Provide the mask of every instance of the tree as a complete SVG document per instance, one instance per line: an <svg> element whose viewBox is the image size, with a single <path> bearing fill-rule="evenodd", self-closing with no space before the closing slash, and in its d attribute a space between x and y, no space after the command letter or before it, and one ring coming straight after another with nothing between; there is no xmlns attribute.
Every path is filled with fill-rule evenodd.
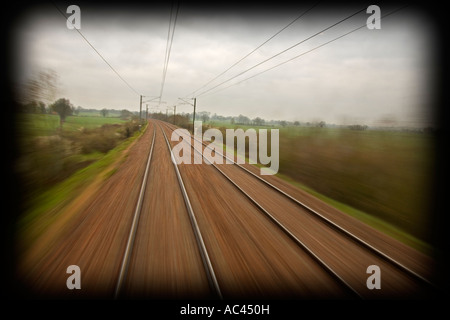
<svg viewBox="0 0 450 320"><path fill-rule="evenodd" d="M253 123L257 126L261 126L264 125L265 121L266 120L264 120L259 117L257 117L253 119Z"/></svg>
<svg viewBox="0 0 450 320"><path fill-rule="evenodd" d="M300 125L299 121L294 121L293 125L294 123L294 126L299 126Z"/></svg>
<svg viewBox="0 0 450 320"><path fill-rule="evenodd" d="M283 128L284 127L287 125L287 122L283 120L281 122L280 120L280 124Z"/></svg>
<svg viewBox="0 0 450 320"><path fill-rule="evenodd" d="M245 125L250 124L250 119L248 117L241 114L240 114L237 119L237 124L241 124Z"/></svg>
<svg viewBox="0 0 450 320"><path fill-rule="evenodd" d="M317 127L318 127L322 128L326 126L326 123L324 121L320 121L317 125Z"/></svg>
<svg viewBox="0 0 450 320"><path fill-rule="evenodd" d="M197 119L201 119L203 121L201 122L206 122L210 120L210 112L205 111L201 111L196 113L196 117Z"/></svg>
<svg viewBox="0 0 450 320"><path fill-rule="evenodd" d="M29 102L22 106L22 112L29 113L35 113L39 114L40 113L45 114L46 112L46 107L44 102L32 100L32 101Z"/></svg>
<svg viewBox="0 0 450 320"><path fill-rule="evenodd" d="M207 122L209 119L209 115L205 113L201 115L201 118L203 122Z"/></svg>
<svg viewBox="0 0 450 320"><path fill-rule="evenodd" d="M69 116L73 114L73 107L69 100L70 99L60 98L52 104L50 106L50 110L51 110L59 114L60 120L60 124L61 128L67 116Z"/></svg>
<svg viewBox="0 0 450 320"><path fill-rule="evenodd" d="M109 111L105 108L103 108L100 112L103 117L106 117L108 115Z"/></svg>
<svg viewBox="0 0 450 320"><path fill-rule="evenodd" d="M40 101L38 103L38 113L45 114L46 112L46 106L44 102Z"/></svg>
<svg viewBox="0 0 450 320"><path fill-rule="evenodd" d="M348 128L352 130L358 130L362 131L367 130L368 126L366 125L349 125Z"/></svg>
<svg viewBox="0 0 450 320"><path fill-rule="evenodd" d="M78 116L80 112L82 109L81 105L80 107L79 105L77 108L73 110L73 113Z"/></svg>
<svg viewBox="0 0 450 320"><path fill-rule="evenodd" d="M121 109L121 114L120 118L124 120L131 119L133 117L133 113L125 109L123 109L122 111Z"/></svg>

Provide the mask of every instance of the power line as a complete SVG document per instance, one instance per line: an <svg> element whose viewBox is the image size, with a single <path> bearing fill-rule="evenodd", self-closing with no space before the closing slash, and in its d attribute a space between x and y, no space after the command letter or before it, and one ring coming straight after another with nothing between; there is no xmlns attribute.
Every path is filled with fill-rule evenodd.
<svg viewBox="0 0 450 320"><path fill-rule="evenodd" d="M289 23L284 27L254 49L236 62L229 67L221 73L215 77L199 88L192 92L189 96L193 96L196 92L202 89L221 76L227 72L238 64L245 59L255 52L264 45L274 38L279 34L290 26L310 11L320 3L321 2L318 2L312 6Z"/></svg>
<svg viewBox="0 0 450 320"><path fill-rule="evenodd" d="M138 95L141 95L120 75L112 66L89 41L81 32L79 29L75 28L75 29L78 33L88 44L98 55L110 68L128 87ZM60 10L60 8L52 1L53 4L59 12L63 15L66 20L67 18L64 12Z"/></svg>
<svg viewBox="0 0 450 320"><path fill-rule="evenodd" d="M198 97L228 82L261 65L282 54L315 37L332 28L341 23L366 10L366 8L364 8L360 10L341 20L318 32L295 44L270 57L243 71L228 79L197 95L197 97Z"/></svg>
<svg viewBox="0 0 450 320"><path fill-rule="evenodd" d="M344 34L326 42L309 50L302 53L287 60L269 68L255 74L245 79L241 80L226 87L220 89L212 93L207 96L212 95L224 90L248 80L253 78L262 74L278 67L294 60L300 57L318 49L324 46L340 39L367 26L368 25L364 24ZM382 16L375 20L380 20L390 15L394 14L403 9L409 5L405 5Z"/></svg>
<svg viewBox="0 0 450 320"><path fill-rule="evenodd" d="M177 19L179 8L179 1L177 4L177 8L175 14L174 22L171 36L170 36L172 21L173 5L173 1L172 4L169 22L169 28L167 38L166 49L165 60L163 69L163 73L161 87L159 98L161 101L166 77L168 66L173 40ZM169 36L170 38L170 45L169 42Z"/></svg>
<svg viewBox="0 0 450 320"><path fill-rule="evenodd" d="M159 100L161 100L162 91L164 86L165 78L168 62L168 55L170 38L170 34L172 22L173 7L174 3L172 0L171 10L170 13L169 22L169 26L168 30L166 44L165 57L163 68L163 72L162 76L161 87L160 91Z"/></svg>

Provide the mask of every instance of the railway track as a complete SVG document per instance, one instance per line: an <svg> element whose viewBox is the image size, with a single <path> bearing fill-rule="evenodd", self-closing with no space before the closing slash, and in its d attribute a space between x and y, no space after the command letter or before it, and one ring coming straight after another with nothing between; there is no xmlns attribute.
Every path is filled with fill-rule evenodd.
<svg viewBox="0 0 450 320"><path fill-rule="evenodd" d="M170 144L165 133L162 128L158 125L162 132L173 162L182 194L189 214L189 218L194 232L198 247L200 252L210 288L211 288L218 298L222 298L222 294L213 268L210 260L208 252L205 246L203 238L200 230L193 210L182 178L173 157Z"/></svg>
<svg viewBox="0 0 450 320"><path fill-rule="evenodd" d="M306 245L300 240L272 215L259 203L246 192L217 166L204 158L211 165L219 172L233 185L255 206L264 214L293 241L297 245L306 252L328 273L342 286L352 295L355 297L361 298L357 291L355 290L328 265ZM195 148L193 143L190 143L192 149L200 156L202 156L203 149L201 152ZM173 132L174 127L166 124ZM233 164L237 164L233 159ZM223 155L224 159L227 157ZM207 146L203 144L205 147Z"/></svg>
<svg viewBox="0 0 450 320"><path fill-rule="evenodd" d="M156 131L157 130L153 129L153 136L150 149L147 160L144 175L141 186L136 207L134 212L133 219L126 246L125 252L122 261L120 269L119 276L115 290L115 297L117 298L122 288L125 276L128 270L129 263L130 257L136 234L136 232L142 207L142 202L146 187L147 183L149 168L153 153Z"/></svg>
<svg viewBox="0 0 450 320"><path fill-rule="evenodd" d="M228 298L257 297L350 298L365 299L415 297L424 297L434 291L434 286L424 277L329 219L243 166L228 158L233 164L176 165L172 150L173 146L169 140L176 127L163 122L152 121L153 133L151 147L146 160L146 166L114 293L115 297L151 296L160 297L161 287L165 287L166 297L191 297L193 287L200 287L198 297ZM171 222L182 218L186 222L175 231L189 234L190 247L184 247L185 239L172 248L165 247L161 259L173 250L176 255L197 256L194 260L186 259L184 265L175 257L173 262L163 263L162 269L171 263L176 267L169 270L168 279L184 269L190 269L182 279L175 279L173 284L161 282L159 289L151 283L167 271L162 271L152 280L145 276L155 267L152 261L154 247L143 246L138 243L166 242L170 239L150 238L144 241L150 228L170 228ZM167 185L177 186L168 192L181 203L176 209L166 210L165 215L172 215L164 224L151 219L167 200L163 198L161 203L152 206L145 202L152 201L157 183L148 189L148 184L163 177L168 180ZM367 266L376 265L382 270L382 290L370 290L367 286ZM189 285L180 285L180 281L187 281L194 269L201 275ZM201 150L197 150L191 140L190 147L197 156L202 156L203 150L209 146L203 142ZM163 162L167 167L157 178L156 167L160 167ZM159 158L157 163L153 156L155 150Z"/></svg>
<svg viewBox="0 0 450 320"><path fill-rule="evenodd" d="M379 248L371 242L372 236L361 237L362 227L357 235L352 231L356 223L350 219L338 224L317 200L302 205L297 202L297 193L270 176L263 178L250 172L256 169L249 165L223 164L174 165L172 150L177 141L169 141L175 127L166 123L152 120L140 140L132 147L116 172L95 189L91 188L80 194L77 206L61 216L61 221L38 242L28 267L29 277L37 291L57 297L63 296L132 298L177 299L245 299L249 298L302 299L348 299L433 298L435 291L425 277L405 259L396 264L391 260L398 260L400 249L391 257L392 251L382 249L396 246L387 237L383 238L388 246ZM66 289L67 265L78 265L82 273L82 289L76 292ZM381 274L381 289L370 290L365 284L369 276L366 271L370 265L380 266ZM319 213L347 231L343 231L307 208L321 208ZM421 261L408 253L403 254L411 261ZM207 146L203 145L201 150L191 152L198 157ZM347 234L352 233L363 242Z"/></svg>
<svg viewBox="0 0 450 320"><path fill-rule="evenodd" d="M348 231L337 224L259 176L228 158L234 165L211 165L233 185L267 217L299 246L304 250L323 268L344 287L356 297L365 298L379 298L424 297L435 292L436 288L429 280L357 236ZM366 268L372 265L379 266L383 273L383 290L369 290L366 283L367 276ZM295 210L291 213L276 211L276 206L268 206L268 199L276 199L275 193L294 204ZM316 225L322 225L313 236L305 237L299 222L294 220L303 214L303 222L305 216ZM362 263L357 263L353 266L347 262L354 260L354 256L360 256L366 264ZM243 171L247 179L253 179L252 185L245 187L239 185L245 185L242 176ZM261 199L254 190L261 190L262 187L266 189ZM337 252L342 256L338 260L334 257ZM174 130L173 126L165 124L170 130ZM203 150L199 151L192 147L198 154L202 154ZM209 147L203 143L203 148ZM340 240L330 241L330 238ZM359 270L359 276L355 276Z"/></svg>
<svg viewBox="0 0 450 320"><path fill-rule="evenodd" d="M171 152L165 134L158 124L153 123L153 136L150 149L146 161L146 167L144 172L131 226L128 233L126 247L121 260L121 266L114 292L115 299L123 297L128 298L138 297L157 298L180 298L193 297L197 298L220 297L220 292L214 283L215 277L214 272L210 266L208 254L202 244L202 236L198 228L178 170L171 160Z"/></svg>
<svg viewBox="0 0 450 320"><path fill-rule="evenodd" d="M342 282L338 275L331 273L326 268L325 271L309 270L308 274L315 275L322 284L320 290L315 290L313 282L309 281L306 291L304 282L303 285L304 291L295 289L298 287L291 281L303 283L298 271L305 269L304 265L312 266L318 260L311 257L311 252L306 254L298 247L299 243L294 242L291 237L287 237L266 219L262 219L264 226L269 227L272 234L268 239L277 243L278 248L263 245L267 235L258 228L253 228L251 237L242 239L242 230L236 230L236 222L232 220L226 227L230 230L235 229L232 236L226 232L219 232L212 226L205 225L205 216L201 217L201 221L197 222L195 210L191 204L191 200L177 165L171 160L184 201L186 214L189 218L192 232L195 236L198 251L202 259L202 265L197 267L205 273L208 283L210 297L222 298L222 284L224 288L225 297L270 296L284 293L282 288L286 288L290 291L290 295L308 297L312 290L314 296L321 296L348 297L352 295L348 290L335 283L336 279ZM171 146L163 129L157 123L154 127L153 138L142 183L141 188L121 265L119 276L115 290L115 297L133 296L136 288L127 284L129 278L133 277L129 274L138 259L147 260L151 252L144 256L134 254L136 242L139 242L139 231L144 229L139 220L144 216L154 214L148 211L145 215L141 212L144 207L147 180L150 179L149 171L152 166L152 156L154 148L158 148L155 138L159 129L165 140L167 154L171 154ZM293 258L288 254L282 254L282 261L285 269L281 272L276 269L277 261L280 257L279 251L286 246L287 242L292 250L296 251ZM247 242L245 247L253 247L254 255L258 258L252 258L251 252L244 248L236 245L229 246L228 241L233 237ZM246 267L245 272L240 272L240 268L236 266L245 254L249 254L244 263ZM218 237L224 238L221 248L214 250L213 240ZM286 259L287 257L300 263L297 271ZM214 234L211 238L211 233L204 238L201 230L207 230L214 229ZM224 254L224 248L240 251L241 256L237 257L233 254L233 250ZM254 216L261 220L261 214L254 212L262 209L253 207ZM219 261L218 256L224 257L224 259L234 261L230 264ZM274 292L265 290L266 282L270 282ZM236 279L226 280L230 275L237 274ZM273 279L267 278L267 274L271 275ZM234 204L241 207L241 202ZM331 291L325 293L324 288ZM206 182L210 176L206 175ZM260 220L254 223L261 224ZM229 267L234 263L234 268ZM222 216L226 217L225 211ZM204 212L198 214L200 217ZM225 226L220 223L216 225ZM214 253L212 258L210 252ZM255 275L255 279L250 278Z"/></svg>

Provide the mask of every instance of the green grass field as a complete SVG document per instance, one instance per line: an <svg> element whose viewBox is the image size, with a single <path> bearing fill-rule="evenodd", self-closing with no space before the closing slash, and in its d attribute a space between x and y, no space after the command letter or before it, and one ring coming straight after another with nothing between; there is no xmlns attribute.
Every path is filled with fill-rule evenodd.
<svg viewBox="0 0 450 320"><path fill-rule="evenodd" d="M429 251L429 247L426 243L431 237L429 214L430 191L433 186L434 142L432 134L413 132L370 130L359 131L342 128L327 128L286 126L277 128L280 132L280 141L279 152L280 158L279 177L311 193L337 208L422 251ZM269 129L273 127L244 126L221 122L214 122L213 126L229 128L256 129L263 128Z"/></svg>
<svg viewBox="0 0 450 320"><path fill-rule="evenodd" d="M22 135L31 136L48 136L56 134L57 131L60 125L58 115L46 114L18 114L18 123L19 129ZM82 128L90 129L99 127L105 124L109 124L124 123L125 121L117 117L86 116L68 116L63 126L63 131L71 131L78 130Z"/></svg>

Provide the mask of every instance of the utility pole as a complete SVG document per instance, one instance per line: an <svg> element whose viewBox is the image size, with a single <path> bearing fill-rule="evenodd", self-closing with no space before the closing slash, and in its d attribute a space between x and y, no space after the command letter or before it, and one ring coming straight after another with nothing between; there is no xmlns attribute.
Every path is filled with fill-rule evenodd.
<svg viewBox="0 0 450 320"><path fill-rule="evenodd" d="M176 111L176 104L174 107L174 124L175 126L175 122L176 118L175 119Z"/></svg>
<svg viewBox="0 0 450 320"><path fill-rule="evenodd" d="M195 126L195 122L196 106L196 98L194 98L194 103L193 108L194 106L193 119L193 133L196 133L194 132Z"/></svg>
<svg viewBox="0 0 450 320"><path fill-rule="evenodd" d="M196 98L188 98L186 99L193 100L194 100L194 102L193 104L185 100L185 98L178 98L178 99L183 101L184 102L180 104L189 104L194 107L193 114L193 122L192 127L194 133L195 126L195 122L196 108Z"/></svg>
<svg viewBox="0 0 450 320"><path fill-rule="evenodd" d="M142 119L142 103L150 102L160 98L161 97L154 97L140 95L140 97L139 120L140 122ZM151 98L144 101L141 99L144 97L149 98ZM148 113L148 104L147 106L147 112L146 119L147 121Z"/></svg>
<svg viewBox="0 0 450 320"><path fill-rule="evenodd" d="M148 104L146 104L146 121L148 121Z"/></svg>
<svg viewBox="0 0 450 320"><path fill-rule="evenodd" d="M141 120L142 106L142 95L140 95L140 107L139 118L139 122Z"/></svg>

